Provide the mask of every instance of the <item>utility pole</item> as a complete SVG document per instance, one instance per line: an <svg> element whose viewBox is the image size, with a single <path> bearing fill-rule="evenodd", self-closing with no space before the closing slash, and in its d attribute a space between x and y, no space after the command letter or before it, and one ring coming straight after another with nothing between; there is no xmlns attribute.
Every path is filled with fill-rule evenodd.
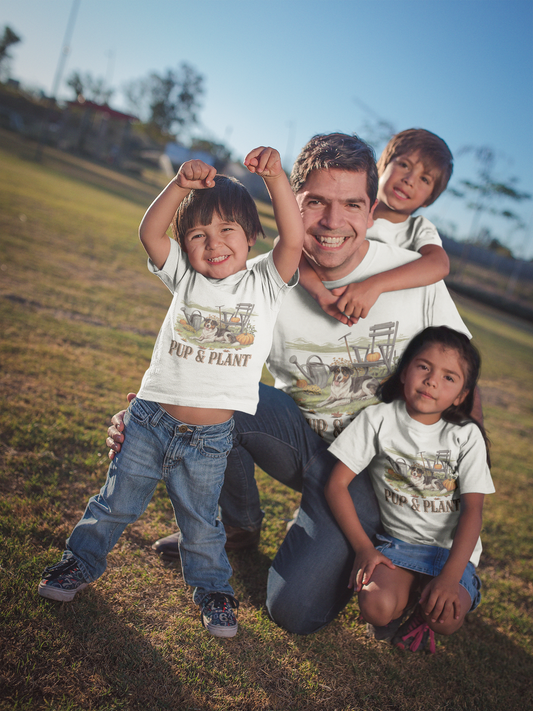
<svg viewBox="0 0 533 711"><path fill-rule="evenodd" d="M36 152L35 160L40 161L42 157L43 147L47 136L50 112L50 108L56 103L56 99L65 66L66 59L70 51L70 43L73 32L79 6L81 0L73 0L68 21L67 26L63 40L62 47L55 74L51 94L49 108L45 113Z"/></svg>

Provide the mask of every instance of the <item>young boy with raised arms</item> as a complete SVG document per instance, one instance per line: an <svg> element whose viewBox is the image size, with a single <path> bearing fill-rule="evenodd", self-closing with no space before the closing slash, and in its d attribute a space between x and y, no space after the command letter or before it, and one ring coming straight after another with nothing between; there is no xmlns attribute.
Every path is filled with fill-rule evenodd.
<svg viewBox="0 0 533 711"><path fill-rule="evenodd" d="M233 573L224 549L226 538L222 522L217 520L218 502L228 455L233 445L234 410L255 414L263 364L271 348L274 325L285 295L296 285L304 232L299 210L276 149L260 147L250 152L244 162L249 170L262 176L271 196L280 239L267 257L248 269L248 252L262 230L254 200L239 181L216 174L216 169L199 160L187 161L148 209L139 228L140 239L149 256L149 270L158 276L174 295L154 348L151 363L143 378L139 392L124 416L126 443L110 465L106 481L99 494L90 498L83 516L72 532L61 561L45 569L37 591L41 596L66 603L105 572L107 556L126 527L144 512L160 479L165 482L180 530L179 550L184 581L194 589L193 600L200 608L201 623L216 637L232 637L237 633L236 601L229 579ZM176 241L166 234L171 222Z"/></svg>
<svg viewBox="0 0 533 711"><path fill-rule="evenodd" d="M446 188L453 170L453 157L446 143L439 137L425 129L408 129L393 136L385 148L377 164L379 176L378 194L373 214L374 224L367 231L367 238L421 253L421 258L397 268L374 275L363 281L328 291L304 257L300 262L300 282L326 313L351 326L360 318L365 318L381 293L429 285L442 280L449 272L449 261L436 228L431 222L421 215L412 215L417 209L431 205ZM328 235L327 239L334 242L334 236Z"/></svg>

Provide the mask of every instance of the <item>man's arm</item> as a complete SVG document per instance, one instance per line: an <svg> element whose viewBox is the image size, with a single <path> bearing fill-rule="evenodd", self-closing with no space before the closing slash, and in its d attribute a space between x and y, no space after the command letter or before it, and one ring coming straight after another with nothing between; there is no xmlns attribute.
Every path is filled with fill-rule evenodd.
<svg viewBox="0 0 533 711"><path fill-rule="evenodd" d="M244 163L251 172L256 173L263 178L271 198L279 235L279 240L273 249L273 257L276 268L285 283L289 282L297 270L303 246L304 230L301 215L295 197L285 173L282 168L279 153L275 149L268 147L259 147L250 152L245 159Z"/></svg>
<svg viewBox="0 0 533 711"><path fill-rule="evenodd" d="M483 415L481 398L480 391L478 386L476 386L474 392L474 399L472 411L471 415L479 424L483 425Z"/></svg>

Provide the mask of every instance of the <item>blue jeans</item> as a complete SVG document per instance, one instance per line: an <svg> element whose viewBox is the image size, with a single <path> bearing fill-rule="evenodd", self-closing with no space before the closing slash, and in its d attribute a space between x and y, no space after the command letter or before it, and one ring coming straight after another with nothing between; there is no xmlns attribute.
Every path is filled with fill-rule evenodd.
<svg viewBox="0 0 533 711"><path fill-rule="evenodd" d="M326 442L310 428L290 396L272 387L260 384L260 402L255 416L235 412L234 446L228 458L225 482L220 499L222 519L225 523L249 529L258 528L262 518L257 487L254 477L254 462L276 480L302 493L300 509L296 520L287 534L270 568L267 587L267 608L272 619L290 632L306 634L316 631L333 620L350 599L352 592L347 586L354 558L353 550L331 514L323 493L324 487L336 460L328 451ZM375 534L382 531L377 501L368 475L364 471L351 482L349 489L362 524L369 536L374 539Z"/></svg>
<svg viewBox="0 0 533 711"><path fill-rule="evenodd" d="M127 525L138 519L145 510L159 481L164 480L181 533L180 552L184 581L194 588L194 600L198 605L208 592L234 593L228 581L233 573L224 549L226 539L223 524L217 520L219 494L223 483L227 457L232 445L233 419L218 425L194 426L179 422L156 403L136 398L129 407L124 419L126 437L120 453L111 463L105 484L99 494L90 499L84 514L67 541L67 554L75 557L87 582L97 579L106 570L106 558Z"/></svg>

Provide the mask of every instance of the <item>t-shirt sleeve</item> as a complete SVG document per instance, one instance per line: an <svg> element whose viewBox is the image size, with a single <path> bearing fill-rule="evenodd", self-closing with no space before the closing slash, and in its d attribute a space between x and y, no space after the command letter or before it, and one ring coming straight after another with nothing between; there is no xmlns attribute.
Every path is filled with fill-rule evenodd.
<svg viewBox="0 0 533 711"><path fill-rule="evenodd" d="M409 248L414 251L419 252L422 247L428 245L434 245L442 247L442 241L436 227L428 220L422 216L420 216L415 218L413 231Z"/></svg>
<svg viewBox="0 0 533 711"><path fill-rule="evenodd" d="M272 251L269 251L265 258L258 260L256 259L247 261L247 267L252 271L259 275L262 281L265 294L268 294L268 299L276 309L280 307L281 302L286 294L298 284L298 269L294 274L288 284L284 282L275 265Z"/></svg>
<svg viewBox="0 0 533 711"><path fill-rule="evenodd" d="M425 297L427 299L426 326L446 326L465 334L469 338L473 338L471 333L462 319L453 300L442 280L426 288Z"/></svg>
<svg viewBox="0 0 533 711"><path fill-rule="evenodd" d="M176 240L170 238L170 250L166 261L162 268L159 270L152 260L148 257L147 265L149 271L159 277L168 289L173 293L175 293L177 281L187 268L187 260Z"/></svg>
<svg viewBox="0 0 533 711"><path fill-rule="evenodd" d="M372 460L378 452L378 432L372 416L376 408L371 406L361 411L349 425L340 434L329 447L329 451L356 474L360 473Z"/></svg>

